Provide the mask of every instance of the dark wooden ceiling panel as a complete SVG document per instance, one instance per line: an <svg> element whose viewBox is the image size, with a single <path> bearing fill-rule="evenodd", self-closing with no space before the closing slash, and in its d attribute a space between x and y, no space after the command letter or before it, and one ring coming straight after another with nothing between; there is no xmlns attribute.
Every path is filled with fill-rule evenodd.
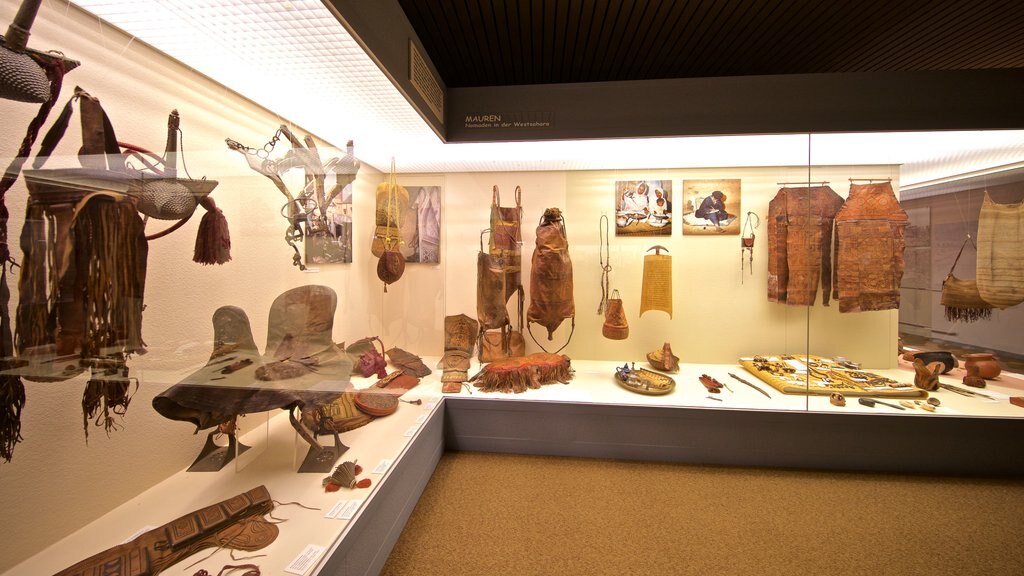
<svg viewBox="0 0 1024 576"><path fill-rule="evenodd" d="M398 0L448 87L786 74L1014 68L1024 68L1024 0L544 0Z"/></svg>

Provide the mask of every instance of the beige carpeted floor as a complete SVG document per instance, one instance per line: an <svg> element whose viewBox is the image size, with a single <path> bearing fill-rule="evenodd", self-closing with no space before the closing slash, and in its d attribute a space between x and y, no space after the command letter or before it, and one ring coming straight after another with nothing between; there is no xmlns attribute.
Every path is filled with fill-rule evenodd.
<svg viewBox="0 0 1024 576"><path fill-rule="evenodd" d="M1012 480L756 469L476 453L445 453L381 574L388 575L532 575L779 574L1024 575L1024 481Z"/></svg>

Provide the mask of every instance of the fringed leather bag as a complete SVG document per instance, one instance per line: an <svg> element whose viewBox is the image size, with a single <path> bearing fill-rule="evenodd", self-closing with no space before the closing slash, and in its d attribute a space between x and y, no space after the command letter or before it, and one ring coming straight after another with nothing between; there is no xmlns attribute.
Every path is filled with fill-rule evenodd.
<svg viewBox="0 0 1024 576"><path fill-rule="evenodd" d="M972 240L968 235L961 247L942 286L940 303L944 308L946 319L952 322L971 322L984 319L991 319L992 305L981 298L978 288L977 281L973 279L961 279L954 276L954 271L966 245Z"/></svg>
<svg viewBox="0 0 1024 576"><path fill-rule="evenodd" d="M548 340L553 340L553 333L565 319L570 319L573 328L565 342L556 352L564 349L571 339L575 326L575 310L573 294L573 273L564 221L560 208L548 208L542 216L536 232L536 247L532 257L530 305L527 311L527 326L529 331L530 323L537 323L547 328ZM542 350L545 348L538 343ZM531 337L536 341L531 332Z"/></svg>
<svg viewBox="0 0 1024 576"><path fill-rule="evenodd" d="M145 225L138 211L141 182L139 172L128 170L110 121L97 99L78 89L43 140L32 170L25 171L29 200L21 240L24 255L14 344L24 360L18 370L27 379L39 381L62 381L89 370L91 375L83 394L82 405L86 437L90 420L109 432L116 428L115 416L124 415L130 400L130 385L137 380L128 376L127 360L132 354L145 352L141 332L148 249ZM83 143L78 156L83 168L39 170L66 132L74 102L80 103ZM74 358L67 362L53 362L57 358Z"/></svg>

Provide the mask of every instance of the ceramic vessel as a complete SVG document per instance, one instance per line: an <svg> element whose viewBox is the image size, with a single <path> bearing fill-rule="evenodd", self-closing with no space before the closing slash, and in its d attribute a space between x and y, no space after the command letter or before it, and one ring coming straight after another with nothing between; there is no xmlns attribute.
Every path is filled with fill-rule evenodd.
<svg viewBox="0 0 1024 576"><path fill-rule="evenodd" d="M990 353L975 353L962 356L965 362L964 367L968 374L975 374L982 378L990 380L998 377L1001 372L1001 368L996 358Z"/></svg>

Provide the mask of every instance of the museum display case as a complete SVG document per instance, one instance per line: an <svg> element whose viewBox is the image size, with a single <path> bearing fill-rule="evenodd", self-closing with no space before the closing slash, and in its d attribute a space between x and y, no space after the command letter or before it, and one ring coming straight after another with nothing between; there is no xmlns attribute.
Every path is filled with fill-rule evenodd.
<svg viewBox="0 0 1024 576"><path fill-rule="evenodd" d="M1024 418L1021 240L1024 193L1024 132L1010 131L763 135L689 138L673 161L619 162L659 142L615 140L595 169L503 162L495 169L464 169L460 160L407 169L361 157L360 142L326 142L317 127L286 118L74 5L46 5L33 28L32 45L57 47L83 64L70 71L23 167L15 160L38 105L1 98L0 159L18 177L4 194L8 259L4 274L3 447L0 480L10 534L0 542L0 574L82 573L89 563L173 574L217 573L224 565L257 564L264 574L313 574L380 565L445 447L786 466L819 466L819 460L772 449L774 432L786 443L893 432L903 443L924 445L937 426L1001 426ZM940 470L946 448L955 468L974 441L966 437L958 447L922 447ZM154 545L152 530L175 531L180 518L191 529ZM727 438L730 427L742 432L757 451ZM875 456L878 468L899 469L891 454ZM0 19L12 20L17 7L7 3ZM537 144L536 160L556 149ZM905 154L919 144L930 156Z"/></svg>

